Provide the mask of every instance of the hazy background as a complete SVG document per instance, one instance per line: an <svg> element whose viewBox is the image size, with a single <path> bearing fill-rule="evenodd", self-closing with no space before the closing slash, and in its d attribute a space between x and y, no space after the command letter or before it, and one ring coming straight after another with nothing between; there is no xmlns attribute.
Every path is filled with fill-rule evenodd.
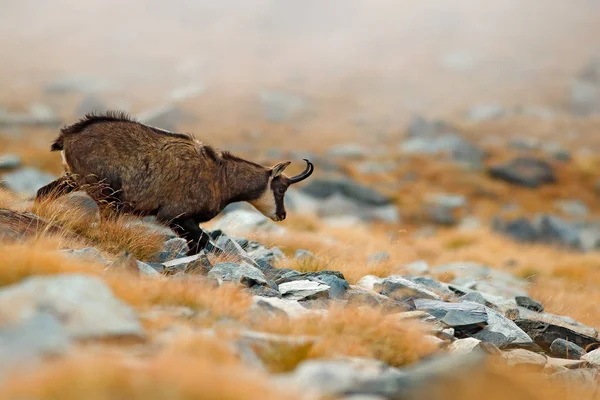
<svg viewBox="0 0 600 400"><path fill-rule="evenodd" d="M81 98L92 95L110 108L125 108L135 114L154 107L176 102L189 113L182 127L215 142L257 131L271 140L293 132L302 141L315 136L331 142L360 139L369 140L400 131L413 112L433 116L456 117L475 104L488 104L543 106L557 111L567 108L569 83L595 53L600 52L600 1L594 0L305 0L147 1L3 0L0 4L0 105L14 111L25 109L33 102L41 101L52 106L67 121L74 118ZM266 91L283 90L295 96L287 106L301 110L301 116L283 125L265 118L264 97ZM58 95L43 88L64 77L81 77L93 83L89 89Z"/></svg>

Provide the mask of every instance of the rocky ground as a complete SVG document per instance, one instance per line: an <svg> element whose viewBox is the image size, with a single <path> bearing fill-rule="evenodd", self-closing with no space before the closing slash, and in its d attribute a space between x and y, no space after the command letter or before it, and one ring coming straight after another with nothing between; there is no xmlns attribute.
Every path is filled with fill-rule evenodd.
<svg viewBox="0 0 600 400"><path fill-rule="evenodd" d="M93 2L60 19L73 5L67 0L52 3L6 7L0 15L0 42L8 62L0 66L0 398L15 399L462 399L600 399L600 155L600 63L589 49L598 49L597 2L550 0L543 6L512 0L498 2L454 1L451 6L409 1L399 13L395 1L383 1L381 10L367 2L306 2L308 8L289 9L264 0L257 15L244 2L231 2L241 14L232 16L216 5L202 9ZM224 255L207 252L187 258L187 244L151 218L116 217L100 222L97 205L82 192L34 205L34 192L61 173L60 156L48 150L60 127L92 111L126 110L146 124L194 134L200 139L266 165L291 159L290 175L308 158L317 166L313 177L286 192L287 220L275 224L244 204L234 204L202 228ZM80 23L109 14L114 30Z"/></svg>
<svg viewBox="0 0 600 400"><path fill-rule="evenodd" d="M245 205L232 205L215 221L205 226L206 233L225 256L207 252L186 258L187 243L152 220L122 217L100 223L97 206L84 193L75 193L57 201L32 204L31 195L56 175L55 168L45 172L23 158L30 149L1 155L0 236L3 257L0 261L0 361L1 395L7 398L109 398L117 394L132 398L341 398L345 399L496 398L597 398L600 363L600 318L594 281L600 261L600 226L597 221L595 156L573 151L544 139L474 140L467 129L446 122L414 117L394 150L373 150L357 144L336 145L323 153L309 153L319 171L299 189L291 188L286 197L290 219L277 225ZM265 157L300 157L299 153L281 154L268 150ZM504 118L481 110L478 118ZM8 125L19 126L22 121L13 116ZM153 124L168 126L160 119Z"/></svg>

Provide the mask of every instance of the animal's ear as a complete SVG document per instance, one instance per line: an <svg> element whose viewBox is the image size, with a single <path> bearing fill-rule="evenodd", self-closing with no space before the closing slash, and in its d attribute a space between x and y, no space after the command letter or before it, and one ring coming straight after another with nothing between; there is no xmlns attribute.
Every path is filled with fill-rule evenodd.
<svg viewBox="0 0 600 400"><path fill-rule="evenodd" d="M276 177L280 175L291 163L291 161L285 161L277 164L271 168L271 177L275 178Z"/></svg>

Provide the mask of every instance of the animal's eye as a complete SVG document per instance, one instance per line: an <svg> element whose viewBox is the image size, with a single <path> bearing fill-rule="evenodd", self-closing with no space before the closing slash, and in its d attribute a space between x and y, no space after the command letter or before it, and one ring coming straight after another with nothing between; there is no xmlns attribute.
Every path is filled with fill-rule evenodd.
<svg viewBox="0 0 600 400"><path fill-rule="evenodd" d="M285 192L285 188L278 188L278 193L280 194L284 194Z"/></svg>

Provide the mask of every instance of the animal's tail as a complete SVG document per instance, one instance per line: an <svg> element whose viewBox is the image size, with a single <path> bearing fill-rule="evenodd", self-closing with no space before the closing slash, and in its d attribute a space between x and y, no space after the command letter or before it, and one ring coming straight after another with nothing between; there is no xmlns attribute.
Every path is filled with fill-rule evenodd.
<svg viewBox="0 0 600 400"><path fill-rule="evenodd" d="M64 136L62 132L61 133L56 140L52 143L51 147L51 151L62 151L64 148Z"/></svg>

